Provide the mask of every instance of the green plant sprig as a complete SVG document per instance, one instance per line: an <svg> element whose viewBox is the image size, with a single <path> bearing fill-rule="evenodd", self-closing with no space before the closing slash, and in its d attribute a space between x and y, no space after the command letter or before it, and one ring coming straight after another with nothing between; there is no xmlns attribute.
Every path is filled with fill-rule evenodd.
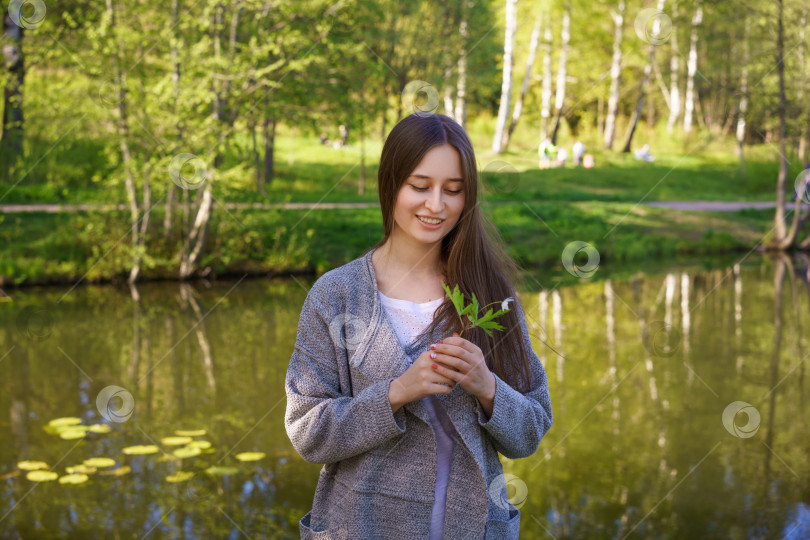
<svg viewBox="0 0 810 540"><path fill-rule="evenodd" d="M459 289L457 284L452 292L449 287L443 282L442 287L450 298L459 316L462 326L462 330L459 334L460 338L464 331L476 327L480 327L492 338L492 330L504 331L504 327L493 320L510 311L508 307L508 303L515 300L511 297L499 302L493 302L484 306L484 309L493 304L501 303L501 309L494 312L492 307L482 316L479 316L480 310L478 300L473 292L472 297L472 302L465 306L464 303L464 295ZM466 326L463 317L466 315L471 325Z"/></svg>

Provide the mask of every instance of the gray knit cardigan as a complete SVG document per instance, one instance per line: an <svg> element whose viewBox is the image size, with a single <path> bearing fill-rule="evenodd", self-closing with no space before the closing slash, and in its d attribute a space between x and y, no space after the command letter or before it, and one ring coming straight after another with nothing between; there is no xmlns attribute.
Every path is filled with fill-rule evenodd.
<svg viewBox="0 0 810 540"><path fill-rule="evenodd" d="M301 539L427 539L434 496L436 465L436 444L427 411L420 400L410 402L393 413L388 398L389 383L410 367L408 356L416 358L447 335L419 336L403 348L379 300L370 252L319 277L306 296L298 323L297 338L285 379L286 396L285 429L294 449L308 462L322 464L311 510L299 520ZM521 513L508 499L499 453L511 459L533 456L553 421L546 373L531 344L522 309L516 299L523 341L529 354L533 379L530 392L521 393L497 376L493 412L489 419L476 398L457 384L450 394L436 394L458 432L452 457L445 514L444 539L518 539Z"/></svg>

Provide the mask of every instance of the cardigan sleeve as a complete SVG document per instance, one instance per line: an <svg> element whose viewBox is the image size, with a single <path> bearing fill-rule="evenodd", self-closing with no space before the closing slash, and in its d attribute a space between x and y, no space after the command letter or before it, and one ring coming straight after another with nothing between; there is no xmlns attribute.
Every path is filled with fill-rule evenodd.
<svg viewBox="0 0 810 540"><path fill-rule="evenodd" d="M308 294L303 306L299 321L296 341L285 379L287 402L285 416L285 428L292 445L306 462L322 464L340 461L370 450L405 432L405 414L402 407L393 413L388 397L388 387L393 378L377 381L354 395L340 384L340 365L347 364L346 349L339 344L344 341L339 334L344 330L340 324L330 326L329 320L335 321L342 315L329 306L327 288L316 282Z"/></svg>
<svg viewBox="0 0 810 540"><path fill-rule="evenodd" d="M552 411L547 378L543 365L532 347L522 308L517 298L514 303L517 307L524 346L528 355L530 370L533 378L530 390L524 394L518 391L493 372L496 382L496 388L492 414L489 419L479 402L477 406L478 422L491 436L495 449L504 456L511 459L528 457L535 453L541 440L552 425Z"/></svg>

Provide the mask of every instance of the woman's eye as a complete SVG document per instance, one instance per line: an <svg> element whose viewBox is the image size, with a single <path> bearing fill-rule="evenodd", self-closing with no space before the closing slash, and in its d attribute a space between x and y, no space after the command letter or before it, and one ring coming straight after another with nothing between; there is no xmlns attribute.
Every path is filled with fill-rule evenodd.
<svg viewBox="0 0 810 540"><path fill-rule="evenodd" d="M415 190L421 192L428 190L428 188L423 188L415 186L410 186ZM455 195L460 193L464 190L448 190L448 192Z"/></svg>

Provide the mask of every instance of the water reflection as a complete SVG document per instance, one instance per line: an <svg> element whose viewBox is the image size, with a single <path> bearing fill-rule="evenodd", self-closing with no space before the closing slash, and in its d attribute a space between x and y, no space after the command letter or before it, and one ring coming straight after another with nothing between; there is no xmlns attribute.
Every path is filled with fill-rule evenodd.
<svg viewBox="0 0 810 540"><path fill-rule="evenodd" d="M294 343L300 309L313 278L204 284L151 284L134 287L78 287L66 295L60 287L15 290L0 315L0 418L0 538L116 537L121 538L297 537L297 520L309 510L320 467L300 460L284 433L284 375ZM810 536L810 484L808 406L805 396L808 316L810 312L810 257L774 256L716 268L683 267L659 275L599 276L587 281L565 280L553 288L520 294L535 346L549 376L556 423L533 458L502 461L506 470L520 478L530 490L522 511L521 532L527 538L802 538ZM84 425L107 423L95 407L96 395L110 384L130 391L137 405L129 421L112 424L110 434L88 432L82 439L66 440L43 429L54 417L77 416ZM41 460L59 474L93 456L108 456L133 470L122 476L94 474L86 484L32 483L16 465L21 460ZM179 430L203 429L213 451L181 460L162 440ZM722 413L735 400L750 404L760 415L754 436L741 436L723 426ZM157 444L157 455L124 455L125 446ZM242 452L265 452L259 461L238 461ZM172 483L178 472L195 473L188 481ZM733 425L742 426L751 419L741 412Z"/></svg>

